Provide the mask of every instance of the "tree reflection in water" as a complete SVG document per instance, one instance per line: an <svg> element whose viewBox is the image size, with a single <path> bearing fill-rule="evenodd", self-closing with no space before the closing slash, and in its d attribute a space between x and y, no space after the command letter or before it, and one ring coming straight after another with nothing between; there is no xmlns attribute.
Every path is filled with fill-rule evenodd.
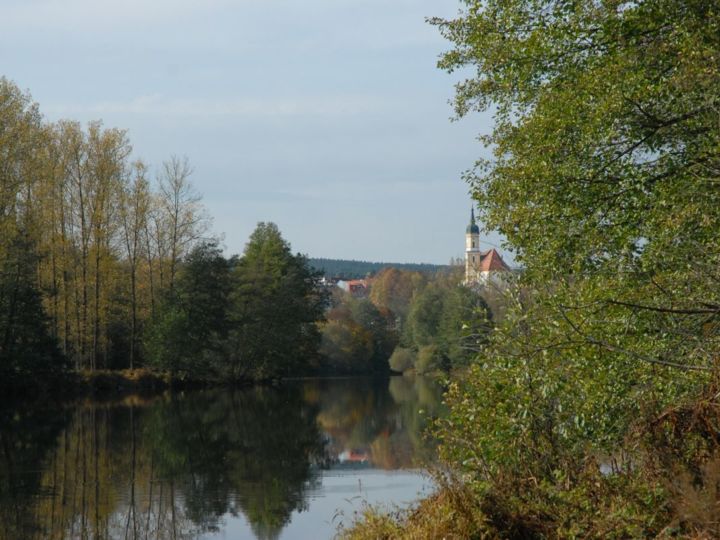
<svg viewBox="0 0 720 540"><path fill-rule="evenodd" d="M440 389L420 379L393 378L389 383L358 379L305 381L287 384L279 388L255 388L242 391L206 391L168 395L147 402L135 397L114 405L89 403L51 410L7 411L0 413L0 539L121 538L188 539L223 529L226 520L243 515L257 538L277 538L295 511L307 510L309 494L320 489L322 468L363 465L391 469L413 465L426 445L421 433L428 419L416 413L420 407L436 415L440 400Z"/></svg>

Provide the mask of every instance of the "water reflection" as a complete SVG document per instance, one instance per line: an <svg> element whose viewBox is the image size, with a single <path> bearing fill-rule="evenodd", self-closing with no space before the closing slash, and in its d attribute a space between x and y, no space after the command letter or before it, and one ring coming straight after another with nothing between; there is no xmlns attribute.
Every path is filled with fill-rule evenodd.
<svg viewBox="0 0 720 540"><path fill-rule="evenodd" d="M380 382L358 379L302 381L275 388L257 388L241 391L208 391L168 395L147 402L136 398L117 405L86 403L74 407L0 412L0 539L26 538L193 538L223 531L229 521L243 519L257 539L277 538L296 513L309 510L310 495L321 492L324 469L382 468L393 469L414 466L419 458L428 457L428 445L421 434L430 416L437 414L441 395L439 387L424 379L395 378Z"/></svg>

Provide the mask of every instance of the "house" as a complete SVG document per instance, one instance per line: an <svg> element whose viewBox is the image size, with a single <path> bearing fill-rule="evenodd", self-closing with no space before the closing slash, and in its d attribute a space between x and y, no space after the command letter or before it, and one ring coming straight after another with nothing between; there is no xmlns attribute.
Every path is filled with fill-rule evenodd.
<svg viewBox="0 0 720 540"><path fill-rule="evenodd" d="M366 279L360 279L358 280L338 281L337 286L342 289L349 293L356 298L364 298L368 296L370 287L369 281Z"/></svg>

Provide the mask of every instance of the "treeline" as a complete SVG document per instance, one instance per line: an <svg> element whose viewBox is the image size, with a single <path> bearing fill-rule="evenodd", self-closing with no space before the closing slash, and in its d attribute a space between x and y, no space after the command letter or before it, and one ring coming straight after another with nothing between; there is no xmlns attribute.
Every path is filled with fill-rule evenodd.
<svg viewBox="0 0 720 540"><path fill-rule="evenodd" d="M392 267L403 270L428 273L434 273L449 268L449 266L420 263L391 263L362 261L335 259L316 258L308 258L309 265L322 273L328 278L353 279L360 279L370 275L374 275L383 269Z"/></svg>
<svg viewBox="0 0 720 540"><path fill-rule="evenodd" d="M399 343L389 360L390 368L396 372L406 372L410 370L420 374L432 373L440 370L447 371L468 366L486 342L493 325L494 314L488 301L497 297L494 287L467 287L460 281L464 275L460 270L452 274L441 274L428 281L415 291L406 309L406 314L401 320L402 324Z"/></svg>
<svg viewBox="0 0 720 540"><path fill-rule="evenodd" d="M65 360L76 369L134 367L142 353L142 334L157 310L165 293L173 290L181 259L208 230L208 219L190 182L191 167L185 159L171 157L153 178L148 164L131 158L131 145L124 130L104 128L99 121L84 127L73 121L45 122L33 100L8 80L0 78L0 261L3 270L0 276L0 355L3 370L26 371L63 368Z"/></svg>
<svg viewBox="0 0 720 540"><path fill-rule="evenodd" d="M307 374L318 368L317 350L320 338L316 322L322 319L326 305L326 293L319 283L319 275L310 271L303 255L293 255L274 223L260 223L251 236L242 256L225 259L216 242L204 242L196 246L185 259L172 290L166 294L150 326L147 337L147 359L149 364L189 378L230 381L274 379L283 376Z"/></svg>
<svg viewBox="0 0 720 540"><path fill-rule="evenodd" d="M261 224L252 236L244 257L226 260L209 233L209 219L190 180L192 169L187 159L171 157L152 175L150 165L131 157L131 147L126 132L94 122L85 127L73 121L46 122L29 96L3 77L0 81L0 370L5 381L59 371L133 368L142 365L158 366L182 374L231 378L275 376L313 348L315 318L321 318L321 297L314 294L315 276L309 272L305 259L292 254L274 224Z"/></svg>
<svg viewBox="0 0 720 540"><path fill-rule="evenodd" d="M492 290L465 287L462 283L463 274L459 268L451 272L444 271L433 274L390 267L382 270L374 277L368 298L357 298L338 289L333 294L331 309L326 314L327 321L322 324L322 344L320 350L325 359L323 366L325 372L360 373L416 372L421 374L467 366L487 338L493 323L493 315L486 299L495 297Z"/></svg>

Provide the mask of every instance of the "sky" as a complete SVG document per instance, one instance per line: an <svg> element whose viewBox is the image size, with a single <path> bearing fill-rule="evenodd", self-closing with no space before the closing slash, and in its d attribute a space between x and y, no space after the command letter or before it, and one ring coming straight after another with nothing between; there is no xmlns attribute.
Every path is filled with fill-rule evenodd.
<svg viewBox="0 0 720 540"><path fill-rule="evenodd" d="M464 235L472 202L461 174L487 153L476 137L490 128L490 115L476 114L452 123L453 84L466 74L447 74L436 67L437 58L449 45L425 19L431 16L452 17L458 13L459 0L4 0L0 1L0 73L30 93L47 119L102 120L105 126L126 129L136 157L145 160L155 172L171 155L186 156L194 168L191 180L199 192L228 253L240 253L258 221L274 221L295 250L310 256L392 262L426 262L444 264L464 251ZM489 235L486 246L501 244L497 235Z"/></svg>

